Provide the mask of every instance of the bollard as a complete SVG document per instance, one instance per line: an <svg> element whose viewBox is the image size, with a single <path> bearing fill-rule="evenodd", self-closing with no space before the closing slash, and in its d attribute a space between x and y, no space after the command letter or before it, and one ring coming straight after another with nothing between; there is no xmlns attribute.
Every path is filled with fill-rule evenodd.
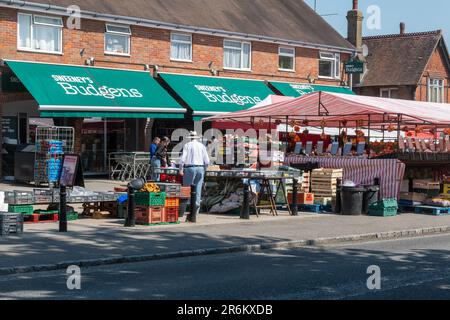
<svg viewBox="0 0 450 320"><path fill-rule="evenodd" d="M249 184L244 182L243 197L243 203L240 218L243 219L249 220L250 218L250 195Z"/></svg>
<svg viewBox="0 0 450 320"><path fill-rule="evenodd" d="M188 219L189 222L196 223L197 221L196 213L197 211L197 206L196 202L197 196L196 187L195 185L191 185L191 189L190 208L190 213Z"/></svg>
<svg viewBox="0 0 450 320"><path fill-rule="evenodd" d="M67 190L66 186L62 185L60 185L60 195L59 216L59 232L67 232L67 200L66 198L67 194Z"/></svg>
<svg viewBox="0 0 450 320"><path fill-rule="evenodd" d="M291 212L293 216L297 216L298 214L298 180L294 178L293 181L293 186L292 201L291 208Z"/></svg>
<svg viewBox="0 0 450 320"><path fill-rule="evenodd" d="M337 180L337 184L335 204L334 212L337 214L341 213L341 202L342 204L341 195L342 180L338 178Z"/></svg>
<svg viewBox="0 0 450 320"><path fill-rule="evenodd" d="M125 227L135 227L135 189L131 187L128 187L128 203L127 216L125 222Z"/></svg>

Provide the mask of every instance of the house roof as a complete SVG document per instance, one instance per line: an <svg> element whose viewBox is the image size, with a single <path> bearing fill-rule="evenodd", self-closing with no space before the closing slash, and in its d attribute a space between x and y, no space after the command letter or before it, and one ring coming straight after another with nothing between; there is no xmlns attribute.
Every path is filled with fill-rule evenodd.
<svg viewBox="0 0 450 320"><path fill-rule="evenodd" d="M369 54L366 58L367 64L367 71L362 80L361 86L387 86L410 85L417 85L421 78L435 49L440 46L444 51L444 56L448 58L448 53L446 49L441 29L437 31L376 36L363 38L363 44L367 45ZM449 59L447 59L447 65L450 71Z"/></svg>
<svg viewBox="0 0 450 320"><path fill-rule="evenodd" d="M26 1L10 0L6 1L0 0L2 2L19 4L24 3L28 4L36 3L65 8L74 4L79 6L82 11L136 18L178 25L231 32L246 35L266 37L273 39L288 40L313 45L334 47L353 51L354 47L303 1L295 0L128 0L124 1L110 0L38 0Z"/></svg>

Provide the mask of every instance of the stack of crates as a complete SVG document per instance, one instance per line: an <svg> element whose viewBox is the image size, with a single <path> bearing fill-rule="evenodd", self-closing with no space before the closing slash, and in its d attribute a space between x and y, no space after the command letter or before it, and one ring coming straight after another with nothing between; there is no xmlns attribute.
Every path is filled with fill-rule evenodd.
<svg viewBox="0 0 450 320"><path fill-rule="evenodd" d="M6 213L0 212L0 237L5 236L11 235L13 234L18 235L23 233L23 215L19 213Z"/></svg>
<svg viewBox="0 0 450 320"><path fill-rule="evenodd" d="M164 207L163 222L168 223L177 223L179 218L180 197L182 196L182 188L180 184L172 183L158 183L159 189L166 194L166 198Z"/></svg>
<svg viewBox="0 0 450 320"><path fill-rule="evenodd" d="M384 199L382 200L377 202L370 205L369 208L369 214L370 216L374 216L387 217L396 216L398 211L398 204L397 199Z"/></svg>
<svg viewBox="0 0 450 320"><path fill-rule="evenodd" d="M137 192L135 196L135 201L136 205L135 210L136 224L147 225L159 224L164 222L164 208L166 201L166 196L165 192Z"/></svg>
<svg viewBox="0 0 450 320"><path fill-rule="evenodd" d="M337 192L337 178L342 180L343 176L343 169L323 169L316 169L312 171L311 180L311 192L315 195L315 200L320 202L322 204L329 202L330 197L333 202L336 198Z"/></svg>

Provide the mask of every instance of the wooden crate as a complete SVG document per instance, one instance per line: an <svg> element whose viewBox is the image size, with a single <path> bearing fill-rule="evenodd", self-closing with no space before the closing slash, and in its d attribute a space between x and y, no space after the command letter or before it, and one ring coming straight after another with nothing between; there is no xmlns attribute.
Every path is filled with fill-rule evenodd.
<svg viewBox="0 0 450 320"><path fill-rule="evenodd" d="M314 204L314 195L313 193L309 193L299 192L297 195L297 204ZM292 193L289 193L288 195L288 199L289 203L292 203L292 199L293 197Z"/></svg>

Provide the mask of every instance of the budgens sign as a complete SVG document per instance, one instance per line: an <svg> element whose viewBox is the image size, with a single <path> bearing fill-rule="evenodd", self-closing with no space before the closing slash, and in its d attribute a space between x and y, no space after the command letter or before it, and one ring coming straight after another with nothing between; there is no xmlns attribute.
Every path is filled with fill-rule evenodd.
<svg viewBox="0 0 450 320"><path fill-rule="evenodd" d="M102 97L106 99L113 100L117 98L142 98L143 94L137 89L133 88L113 87L109 87L105 85L100 86L93 81L91 77L79 76L71 76L54 74L50 77L63 89L65 94L70 96L74 96L78 95L83 96Z"/></svg>
<svg viewBox="0 0 450 320"><path fill-rule="evenodd" d="M242 106L252 106L257 104L262 101L260 97L256 96L246 95L242 95L228 92L228 90L222 86L195 85L195 88L211 103L215 103L236 104Z"/></svg>

